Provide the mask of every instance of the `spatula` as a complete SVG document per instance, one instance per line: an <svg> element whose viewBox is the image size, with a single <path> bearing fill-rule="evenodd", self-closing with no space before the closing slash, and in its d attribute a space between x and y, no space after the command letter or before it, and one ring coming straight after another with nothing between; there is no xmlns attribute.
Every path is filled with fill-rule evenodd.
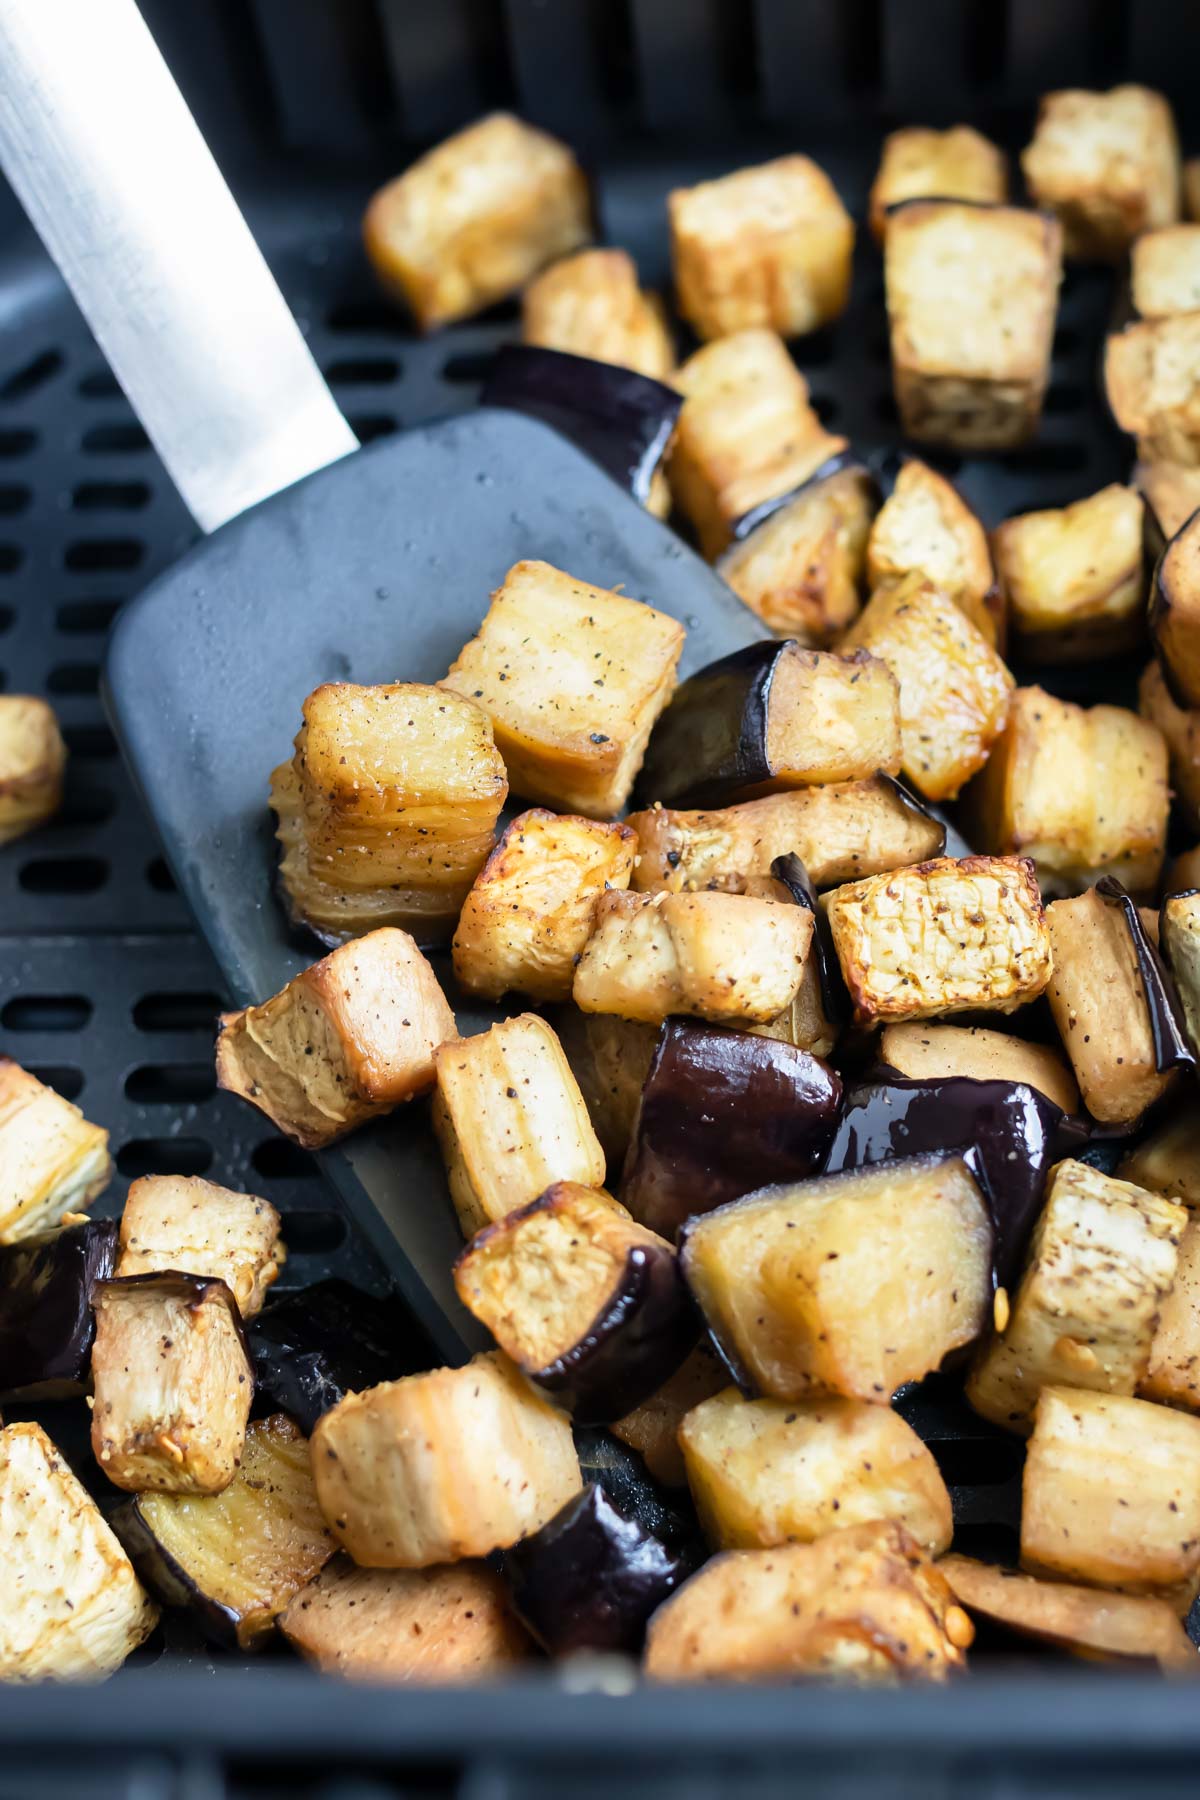
<svg viewBox="0 0 1200 1800"><path fill-rule="evenodd" d="M359 450L132 0L0 0L0 161L65 277L205 539L122 613L108 653L107 696L113 723L179 883L238 1003L267 998L305 963L272 896L273 849L266 800L269 771L288 754L304 696L324 679L435 681L475 629L505 571L520 558L542 558L582 578L650 601L687 625L682 674L765 633L709 568L561 436L515 413L485 409ZM324 1155L323 1166L443 1356L460 1357L473 1332L453 1293L449 1267L461 1244L435 1147L416 1108ZM481 1029L497 1015L459 1007L460 1029Z"/></svg>

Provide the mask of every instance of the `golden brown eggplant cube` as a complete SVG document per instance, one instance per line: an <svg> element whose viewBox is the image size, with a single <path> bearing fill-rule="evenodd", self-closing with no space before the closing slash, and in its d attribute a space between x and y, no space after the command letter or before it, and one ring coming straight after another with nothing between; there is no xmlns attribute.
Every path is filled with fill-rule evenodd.
<svg viewBox="0 0 1200 1800"><path fill-rule="evenodd" d="M735 524L765 502L790 494L847 447L847 438L827 433L810 401L808 384L791 359L781 338L769 329L749 329L721 338L695 352L675 373L674 384L684 397L667 470L676 502L695 527L703 554L713 560L728 544Z"/></svg>
<svg viewBox="0 0 1200 1800"><path fill-rule="evenodd" d="M673 268L679 310L704 340L752 328L767 327L788 338L808 333L842 314L849 296L855 226L830 179L818 165L804 155L790 155L684 189L673 189L668 200Z"/></svg>
<svg viewBox="0 0 1200 1800"><path fill-rule="evenodd" d="M1103 705L1085 709L1032 687L1018 689L1013 696L1007 725L969 799L979 839L992 852L1030 856L1046 894L1071 894L1103 874L1115 874L1135 895L1149 895L1156 886L1164 857L1169 806L1167 746L1159 730L1127 709Z"/></svg>
<svg viewBox="0 0 1200 1800"><path fill-rule="evenodd" d="M274 1206L258 1196L236 1192L197 1177L159 1175L139 1178L129 1187L120 1227L121 1256L115 1273L120 1277L173 1270L223 1280L233 1294L243 1319L260 1312L269 1288L276 1280L287 1253L281 1237L282 1220Z"/></svg>
<svg viewBox="0 0 1200 1800"><path fill-rule="evenodd" d="M1189 467L1200 465L1200 311L1136 322L1107 337L1103 374L1109 406L1119 427L1137 437L1139 461L1174 463Z"/></svg>
<svg viewBox="0 0 1200 1800"><path fill-rule="evenodd" d="M929 1021L887 1024L881 1032L878 1049L879 1062L909 1079L927 1081L960 1078L1021 1084L1043 1094L1068 1115L1077 1111L1080 1103L1078 1088L1065 1057L1050 1047L992 1029Z"/></svg>
<svg viewBox="0 0 1200 1800"><path fill-rule="evenodd" d="M1139 1397L1200 1413L1200 1216L1190 1213L1180 1242L1173 1286L1162 1302L1150 1350L1149 1361L1136 1390Z"/></svg>
<svg viewBox="0 0 1200 1800"><path fill-rule="evenodd" d="M56 813L61 803L67 753L55 713L46 701L32 695L0 695L0 844L6 843L43 823Z"/></svg>
<svg viewBox="0 0 1200 1800"><path fill-rule="evenodd" d="M1165 680L1161 663L1156 659L1147 665L1139 684L1139 709L1142 717L1161 733L1167 747L1171 788L1176 802L1194 830L1200 827L1200 709L1184 708L1177 705Z"/></svg>
<svg viewBox="0 0 1200 1800"><path fill-rule="evenodd" d="M0 1244L13 1243L57 1226L65 1214L81 1211L105 1189L113 1171L107 1131L88 1122L80 1110L9 1058L0 1057Z"/></svg>
<svg viewBox="0 0 1200 1800"><path fill-rule="evenodd" d="M700 1342L674 1375L648 1399L610 1427L614 1435L639 1453L653 1478L668 1487L686 1487L688 1478L677 1432L686 1413L728 1386L728 1374L706 1338Z"/></svg>
<svg viewBox="0 0 1200 1800"><path fill-rule="evenodd" d="M1151 633L1167 686L1179 707L1200 708L1200 514L1186 522L1166 547L1156 567L1150 601L1150 621Z"/></svg>
<svg viewBox="0 0 1200 1800"><path fill-rule="evenodd" d="M1165 97L1147 88L1128 83L1103 93L1071 88L1043 95L1033 138L1021 155L1021 165L1034 203L1055 213L1063 225L1066 255L1083 260L1118 261L1141 233L1176 222L1180 209L1180 154L1172 110Z"/></svg>
<svg viewBox="0 0 1200 1800"><path fill-rule="evenodd" d="M947 595L916 574L878 589L843 640L841 649L864 648L888 664L900 685L900 718L903 771L927 799L952 799L985 762L1005 724L1014 683L1010 672L991 644Z"/></svg>
<svg viewBox="0 0 1200 1800"><path fill-rule="evenodd" d="M1008 196L1008 166L1006 156L995 144L971 127L960 125L943 130L919 127L904 128L888 133L869 196L868 221L877 243L884 243L888 208L913 199L936 197L984 204L1005 202Z"/></svg>
<svg viewBox="0 0 1200 1800"><path fill-rule="evenodd" d="M1059 1386L1042 1389L1025 1464L1021 1529L1021 1564L1032 1573L1162 1598L1186 1614L1200 1585L1200 1419L1144 1400Z"/></svg>
<svg viewBox="0 0 1200 1800"><path fill-rule="evenodd" d="M545 265L586 243L591 233L588 182L570 150L555 138L505 112L489 115L435 147L375 194L363 219L367 253L382 283L406 302L423 331L469 316L516 291Z"/></svg>
<svg viewBox="0 0 1200 1800"><path fill-rule="evenodd" d="M867 546L867 580L870 593L916 573L954 602L996 650L1003 650L1005 631L1004 608L984 527L949 481L917 458L907 458L899 470L891 493L873 522Z"/></svg>
<svg viewBox="0 0 1200 1800"><path fill-rule="evenodd" d="M1148 460L1135 465L1130 481L1143 498L1145 509L1145 533L1148 559L1155 563L1170 540L1200 507L1200 469L1162 460Z"/></svg>
<svg viewBox="0 0 1200 1800"><path fill-rule="evenodd" d="M1193 1210L1200 1210L1200 1118L1191 1106L1186 1104L1124 1155L1117 1169L1117 1176L1153 1192L1175 1200Z"/></svg>
<svg viewBox="0 0 1200 1800"><path fill-rule="evenodd" d="M1162 227L1148 232L1135 241L1131 249L1131 293L1134 309L1143 318L1162 317L1200 309L1200 224L1182 223Z"/></svg>
<svg viewBox="0 0 1200 1800"><path fill-rule="evenodd" d="M1061 235L1058 223L1035 212L1008 206L985 207L934 199L909 201L890 216L885 242L885 266L895 395L903 431L910 438L969 451L1012 448L1026 441L1036 430L1048 377L1061 268Z"/></svg>
<svg viewBox="0 0 1200 1800"><path fill-rule="evenodd" d="M1158 1070L1152 1017L1137 952L1124 910L1091 888L1078 897L1054 901L1045 911L1054 961L1047 993L1050 1007L1089 1112L1104 1124L1131 1124L1166 1093L1173 1077Z"/></svg>
<svg viewBox="0 0 1200 1800"><path fill-rule="evenodd" d="M636 266L627 251L615 248L585 249L552 265L534 280L525 291L522 304L522 336L525 343L628 368L655 379L667 380L675 364L674 345L658 298L640 290Z"/></svg>
<svg viewBox="0 0 1200 1800"><path fill-rule="evenodd" d="M743 602L777 634L816 648L828 648L858 614L869 532L877 501L873 480L863 467L852 465L812 479L728 549L718 563L718 572Z"/></svg>
<svg viewBox="0 0 1200 1800"><path fill-rule="evenodd" d="M824 900L836 952L860 1023L866 1025L978 1010L1013 1011L1042 992L1051 974L1050 938L1032 863L1023 858L974 856L959 859L943 858L836 888Z"/></svg>
<svg viewBox="0 0 1200 1800"><path fill-rule="evenodd" d="M974 1409L1001 1427L1028 1434L1038 1395L1045 1386L1065 1384L1107 1393L1133 1394L1147 1371L1159 1313L1175 1281L1179 1248L1187 1220L1185 1208L1075 1160L1065 1160L1052 1171L1044 1207L1035 1227L1023 1273L1006 1325L982 1347L965 1389Z"/></svg>
<svg viewBox="0 0 1200 1800"><path fill-rule="evenodd" d="M1033 512L1010 518L993 532L992 545L1017 647L1030 661L1073 662L1132 649L1143 640L1145 584L1143 540L1143 501L1130 487L1113 484L1064 508Z"/></svg>
<svg viewBox="0 0 1200 1800"><path fill-rule="evenodd" d="M307 1148L321 1147L433 1086L435 1048L458 1035L454 1017L431 967L407 932L385 927L342 946L294 978L280 993L263 1003L221 1017L216 1056L218 1085L251 1102L286 1134Z"/></svg>
<svg viewBox="0 0 1200 1800"><path fill-rule="evenodd" d="M462 988L494 1000L513 989L543 1001L569 1000L576 964L590 934L596 898L607 889L624 890L629 885L637 843L636 833L625 825L604 823L534 808L512 820L464 901L452 947L454 972Z"/></svg>
<svg viewBox="0 0 1200 1800"><path fill-rule="evenodd" d="M1164 900L1160 915L1161 940L1164 957L1173 974L1183 1009L1187 1035L1194 1051L1200 1044L1200 891L1192 890L1170 895Z"/></svg>
<svg viewBox="0 0 1200 1800"><path fill-rule="evenodd" d="M673 692L685 628L649 604L588 584L548 564L526 560L510 568L477 633L463 648L441 686L477 701L491 717L513 790L529 799L590 817L609 818L625 806L654 723Z"/></svg>
<svg viewBox="0 0 1200 1800"><path fill-rule="evenodd" d="M219 1493L233 1480L242 1454L255 1380L235 1300L223 1281L168 1271L105 1281L94 1290L96 1333L92 1362L94 1389L91 1435L93 1453L103 1472L117 1486L134 1492L155 1491L196 1495Z"/></svg>
<svg viewBox="0 0 1200 1800"><path fill-rule="evenodd" d="M536 1014L525 1014L503 1020L486 1032L443 1044L437 1055L437 1090L433 1106L433 1121L446 1166L451 1195L466 1237L536 1198L557 1181L569 1181L596 1188L605 1180L606 1162L578 1086L552 1028Z"/></svg>
<svg viewBox="0 0 1200 1800"><path fill-rule="evenodd" d="M1044 1581L1003 1566L981 1563L960 1554L939 1558L938 1566L960 1602L971 1613L1009 1630L1069 1651L1084 1659L1133 1664L1156 1663L1164 1673L1197 1673L1197 1653L1175 1612L1164 1602L1146 1596L1118 1595L1056 1581Z"/></svg>

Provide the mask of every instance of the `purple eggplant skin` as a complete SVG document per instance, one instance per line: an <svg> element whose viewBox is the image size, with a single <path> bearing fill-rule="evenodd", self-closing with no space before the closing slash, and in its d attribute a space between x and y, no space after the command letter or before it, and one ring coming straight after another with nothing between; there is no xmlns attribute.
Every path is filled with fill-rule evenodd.
<svg viewBox="0 0 1200 1800"><path fill-rule="evenodd" d="M564 352L528 345L507 345L500 350L480 397L483 405L518 411L549 425L595 461L643 506L649 497L652 478L666 452L682 406L682 396L670 386L628 369Z"/></svg>
<svg viewBox="0 0 1200 1800"><path fill-rule="evenodd" d="M95 1284L112 1276L117 1263L119 1226L116 1220L88 1221L0 1248L0 1400L65 1398L82 1391L88 1377L95 1326L91 1303Z"/></svg>
<svg viewBox="0 0 1200 1800"><path fill-rule="evenodd" d="M185 1609L208 1641L227 1651L239 1650L237 1612L209 1595L163 1546L142 1514L140 1496L119 1505L107 1519L127 1553L142 1584L169 1607Z"/></svg>
<svg viewBox="0 0 1200 1800"><path fill-rule="evenodd" d="M816 959L822 1006L826 1019L836 1032L848 1021L852 1008L850 998L841 971L827 914L818 904L816 890L801 858L795 852L772 859L770 874L789 891L794 902L810 912L814 921L812 952Z"/></svg>
<svg viewBox="0 0 1200 1800"><path fill-rule="evenodd" d="M941 1151L949 1155L964 1154L988 1201L995 1229L994 1270L997 1284L1010 1288L1019 1274L1026 1242L1041 1206L1046 1177L1054 1162L1078 1154L1088 1141L1088 1123L1067 1115L1043 1094L1025 1084L957 1077L925 1081L905 1078L882 1067L847 1090L842 1118L825 1167L828 1174L887 1160Z"/></svg>
<svg viewBox="0 0 1200 1800"><path fill-rule="evenodd" d="M1095 883L1096 890L1106 901L1121 906L1134 949L1149 1016L1157 1072L1163 1074L1180 1067L1196 1069L1197 1061L1186 1032L1184 1013L1173 978L1162 956L1149 937L1133 899L1115 877L1106 874Z"/></svg>
<svg viewBox="0 0 1200 1800"><path fill-rule="evenodd" d="M654 727L636 787L639 804L689 808L725 805L762 786L773 774L766 752L771 687L778 661L792 646L788 640L752 643L709 665L681 683Z"/></svg>
<svg viewBox="0 0 1200 1800"><path fill-rule="evenodd" d="M319 1418L350 1393L429 1368L438 1360L432 1347L395 1301L383 1301L337 1278L322 1281L268 1305L245 1329L256 1374L256 1411L287 1413L307 1436L311 1434Z"/></svg>
<svg viewBox="0 0 1200 1800"><path fill-rule="evenodd" d="M738 518L731 527L731 538L734 543L741 543L769 518L826 480L852 469L861 473L877 508L881 501L880 485L873 470L850 448L831 456L800 484L780 495L766 499ZM716 571L722 573L719 562Z"/></svg>
<svg viewBox="0 0 1200 1800"><path fill-rule="evenodd" d="M588 1650L636 1655L640 1651L650 1614L699 1566L694 1558L669 1548L637 1521L617 1509L602 1487L593 1482L570 1500L548 1523L505 1554L504 1567L515 1611L529 1631L553 1657Z"/></svg>

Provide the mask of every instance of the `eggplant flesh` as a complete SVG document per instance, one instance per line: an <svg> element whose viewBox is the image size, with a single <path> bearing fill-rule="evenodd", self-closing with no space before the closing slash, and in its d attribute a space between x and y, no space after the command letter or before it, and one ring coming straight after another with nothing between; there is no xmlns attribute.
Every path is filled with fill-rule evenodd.
<svg viewBox="0 0 1200 1800"><path fill-rule="evenodd" d="M663 383L629 369L565 352L527 345L508 345L501 349L481 395L481 404L518 411L549 425L584 452L644 506L649 498L652 479L668 447L683 403L681 395Z"/></svg>
<svg viewBox="0 0 1200 1800"><path fill-rule="evenodd" d="M693 1560L672 1551L641 1524L618 1509L600 1485L590 1484L545 1525L506 1554L505 1570L515 1611L527 1628L552 1656L587 1650L634 1654L640 1650L650 1615L698 1565Z"/></svg>
<svg viewBox="0 0 1200 1800"><path fill-rule="evenodd" d="M1095 883L1096 891L1106 900L1121 907L1134 949L1149 1018L1157 1072L1162 1075L1178 1067L1196 1068L1197 1060L1189 1042L1183 1009L1173 980L1160 953L1149 937L1136 905L1121 883L1113 876L1105 875Z"/></svg>
<svg viewBox="0 0 1200 1800"><path fill-rule="evenodd" d="M671 1018L664 1023L645 1087L619 1190L620 1201L644 1225L671 1240L688 1216L709 1211L758 1188L811 1175L820 1169L834 1135L842 1096L841 1078L822 1060L779 1040Z"/></svg>
<svg viewBox="0 0 1200 1800"><path fill-rule="evenodd" d="M81 1391L88 1378L95 1325L91 1302L94 1285L114 1275L119 1252L117 1220L90 1221L0 1247L0 1400L65 1397Z"/></svg>
<svg viewBox="0 0 1200 1800"><path fill-rule="evenodd" d="M382 1301L337 1278L322 1281L268 1305L246 1328L247 1341L256 1372L256 1395L267 1410L286 1413L308 1434L319 1418L350 1393L417 1372L437 1360L431 1349L394 1301Z"/></svg>
<svg viewBox="0 0 1200 1800"><path fill-rule="evenodd" d="M925 1081L905 1078L881 1069L847 1089L843 1114L825 1167L829 1173L930 1152L963 1154L989 1202L995 1230L994 1263L996 1283L1007 1288L1019 1277L1024 1247L1041 1206L1046 1177L1055 1162L1075 1154L1088 1140L1088 1125L1068 1115L1044 1095L1025 1084L957 1077Z"/></svg>

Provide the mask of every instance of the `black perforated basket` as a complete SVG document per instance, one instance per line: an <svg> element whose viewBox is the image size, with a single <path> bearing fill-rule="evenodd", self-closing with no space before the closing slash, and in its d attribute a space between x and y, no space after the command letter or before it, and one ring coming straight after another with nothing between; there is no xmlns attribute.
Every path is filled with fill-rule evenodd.
<svg viewBox="0 0 1200 1800"><path fill-rule="evenodd" d="M454 0L145 0L144 8L354 429L364 441L473 404L496 347L515 334L514 305L422 341L371 287L357 227L369 191L430 141L494 104L571 137L594 169L605 234L635 252L648 283L666 283L664 196L671 185L789 148L815 153L860 219L882 131L895 123L973 120L1014 148L1027 138L1036 94L1048 86L1144 79L1167 89L1186 129L1200 130L1191 77L1200 49L1200 8L1168 0ZM220 981L175 889L119 759L97 693L105 635L120 605L188 546L194 529L71 301L8 195L0 200L0 685L51 697L72 750L65 808L51 825L0 854L0 1046L111 1129L119 1176L97 1210L118 1213L129 1178L155 1171L202 1174L265 1194L283 1211L290 1250L283 1290L334 1272L380 1292L387 1278L334 1205L311 1160L215 1088L210 1049ZM993 1668L954 1693L850 1694L801 1691L610 1695L612 1671L550 1677L479 1695L370 1694L319 1683L280 1653L251 1662L216 1659L175 1619L113 1684L92 1693L0 1693L0 1800L39 1795L219 1796L610 1795L615 1777L640 1795L1095 1796L1192 1791L1200 1709L1188 1691L1041 1664L1035 1675ZM939 458L990 525L1018 510L1062 504L1128 474L1129 450L1107 423L1096 382L1096 356L1112 299L1109 276L1072 270L1063 291L1045 420L1029 450L985 461ZM793 346L823 418L865 449L895 435L879 257L862 233L851 308L833 330ZM952 1488L960 1542L983 1550L1012 1548L1021 1450L934 1387L911 1404ZM40 1414L86 1471L82 1409L61 1407Z"/></svg>

